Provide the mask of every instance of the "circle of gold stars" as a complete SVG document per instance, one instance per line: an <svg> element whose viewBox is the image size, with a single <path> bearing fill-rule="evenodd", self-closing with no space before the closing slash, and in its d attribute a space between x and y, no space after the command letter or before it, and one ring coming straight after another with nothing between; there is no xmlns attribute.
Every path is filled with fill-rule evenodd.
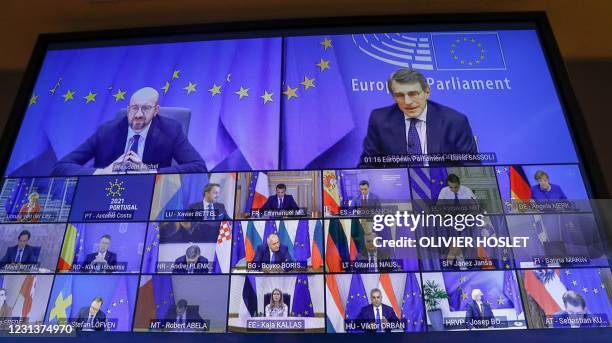
<svg viewBox="0 0 612 343"><path fill-rule="evenodd" d="M107 191L107 196L121 196L121 192L125 190L124 186L123 188L124 181L120 181L116 178L113 182L109 181L109 186L104 189Z"/></svg>
<svg viewBox="0 0 612 343"><path fill-rule="evenodd" d="M482 43L478 42L474 38L468 39L466 36L461 39L457 38L451 45L451 49L450 52L453 59L459 61L463 65L467 64L471 66L477 64L475 65L482 63L480 62L485 60L485 50L482 46ZM457 48L462 45L475 46L479 48L479 56L472 58L463 58L457 54Z"/></svg>

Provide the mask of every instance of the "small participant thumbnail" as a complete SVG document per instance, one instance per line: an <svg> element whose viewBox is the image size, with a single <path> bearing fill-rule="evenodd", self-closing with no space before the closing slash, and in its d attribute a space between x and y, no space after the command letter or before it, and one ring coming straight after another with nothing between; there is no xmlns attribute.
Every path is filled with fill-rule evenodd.
<svg viewBox="0 0 612 343"><path fill-rule="evenodd" d="M64 224L4 224L0 226L1 233L0 240L0 269L5 272L25 272L46 273L55 271L59 254L62 247L62 242L66 225Z"/></svg>
<svg viewBox="0 0 612 343"><path fill-rule="evenodd" d="M373 169L351 170L325 170L322 175L323 181L324 212L325 216L345 216L368 217L378 214L392 214L398 211L410 211L412 210L407 168L402 169Z"/></svg>
<svg viewBox="0 0 612 343"><path fill-rule="evenodd" d="M606 240L599 228L593 214L561 213L512 215L506 217L509 232L511 236L528 238L524 247L513 248L515 259L519 268L553 268L558 267L605 266L609 265Z"/></svg>
<svg viewBox="0 0 612 343"><path fill-rule="evenodd" d="M70 222L115 222L146 221L148 218L154 179L154 175L122 175L120 176L101 176L83 177L79 179L79 186L76 191L70 217Z"/></svg>
<svg viewBox="0 0 612 343"><path fill-rule="evenodd" d="M140 270L147 223L68 223L64 237L62 250L58 264L58 272L84 273L138 273Z"/></svg>
<svg viewBox="0 0 612 343"><path fill-rule="evenodd" d="M335 273L340 272L380 272L403 271L419 271L419 261L416 246L409 246L407 242L415 240L415 233L410 230L393 226L388 226L369 218L362 219L356 218L345 219L333 218L324 220L325 248L325 257L326 271Z"/></svg>
<svg viewBox="0 0 612 343"><path fill-rule="evenodd" d="M506 165L495 167L501 196L506 213L548 213L571 212L591 212L591 206L579 167L575 165Z"/></svg>
<svg viewBox="0 0 612 343"><path fill-rule="evenodd" d="M66 323L74 326L76 331L131 331L133 314L138 284L138 276L118 275L56 275L46 315L46 324Z"/></svg>
<svg viewBox="0 0 612 343"><path fill-rule="evenodd" d="M409 172L414 211L418 212L423 211L441 213L454 213L458 212L471 213L475 212L492 214L503 213L496 179L493 167L442 167L424 168L410 168Z"/></svg>
<svg viewBox="0 0 612 343"><path fill-rule="evenodd" d="M154 222L149 224L144 251L142 273L202 274L219 273L229 273L230 265L230 257L232 245L232 221L209 221L205 222Z"/></svg>
<svg viewBox="0 0 612 343"><path fill-rule="evenodd" d="M27 324L39 324L43 322L46 308L53 281L53 275L0 275L0 331L8 330L10 325Z"/></svg>
<svg viewBox="0 0 612 343"><path fill-rule="evenodd" d="M445 272L423 273L423 291L427 315L428 331L453 331L503 329L526 329L526 320L515 272L511 270L496 271Z"/></svg>
<svg viewBox="0 0 612 343"><path fill-rule="evenodd" d="M227 295L229 284L229 276L218 276L200 275L196 276L174 275L143 275L140 281L134 326L134 331L206 332L225 332L227 313Z"/></svg>
<svg viewBox="0 0 612 343"><path fill-rule="evenodd" d="M297 275L232 275L231 282L228 323L228 331L233 332L293 332L320 333L325 332L324 299L324 284L323 275L313 275L299 274Z"/></svg>
<svg viewBox="0 0 612 343"><path fill-rule="evenodd" d="M391 274L339 274L326 276L327 331L335 333L373 333L396 332L420 332L425 331L426 321L419 275L415 273L395 273Z"/></svg>
<svg viewBox="0 0 612 343"><path fill-rule="evenodd" d="M11 178L5 179L0 196L0 222L18 222L25 223L48 222L63 222L67 221L77 181L77 177L60 177L56 178Z"/></svg>
<svg viewBox="0 0 612 343"><path fill-rule="evenodd" d="M157 175L155 181L155 188L151 208L150 221L215 221L232 219L234 211L234 200L237 173L207 173L205 174L179 174Z"/></svg>
<svg viewBox="0 0 612 343"><path fill-rule="evenodd" d="M298 220L236 221L234 229L234 239L231 263L233 273L244 273L248 272L261 273L306 272L323 272L323 225L321 220Z"/></svg>
<svg viewBox="0 0 612 343"><path fill-rule="evenodd" d="M247 172L238 174L236 198L236 219L251 218L320 218L322 215L320 171L270 171L268 172Z"/></svg>
<svg viewBox="0 0 612 343"><path fill-rule="evenodd" d="M612 297L609 292L612 287L612 275L610 269L606 268L552 269L525 270L519 272L520 284L525 295L525 308L527 312L530 328L583 328L606 327L612 326Z"/></svg>

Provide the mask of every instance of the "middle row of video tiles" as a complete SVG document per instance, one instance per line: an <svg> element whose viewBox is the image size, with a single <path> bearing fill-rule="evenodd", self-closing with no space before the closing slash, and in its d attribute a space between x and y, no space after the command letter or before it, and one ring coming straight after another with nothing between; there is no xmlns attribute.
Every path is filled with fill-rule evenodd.
<svg viewBox="0 0 612 343"><path fill-rule="evenodd" d="M60 178L11 178L5 179L0 196L0 222L102 222L153 221L201 221L233 219L359 217L394 213L398 211L425 212L438 211L486 212L490 214L591 212L591 206L577 165L454 167L301 171L284 171L188 174L68 177Z"/></svg>
<svg viewBox="0 0 612 343"><path fill-rule="evenodd" d="M1 224L0 252L3 256L0 262L1 271L9 272L124 273L220 274L235 273L344 273L455 270L520 269L551 267L594 266L608 266L605 240L601 238L593 214L573 214L483 216L482 226L457 231L458 222L450 223L452 227L400 227L368 218L348 218L288 220L258 220L191 222L112 223L26 224Z"/></svg>
<svg viewBox="0 0 612 343"><path fill-rule="evenodd" d="M255 275L143 275L139 278L135 275L2 275L0 279L3 283L0 293L6 303L14 304L5 312L12 320L31 324L67 322L84 331L131 331L232 332L391 332L456 331L486 329L519 329L534 328L569 328L567 312L570 308L576 313L572 318L589 318L588 323L577 327L610 327L612 315L611 300L607 292L612 286L612 275L609 268L560 269L433 272L423 273L403 273ZM478 303L485 315L474 315ZM27 306L24 294L31 295Z"/></svg>

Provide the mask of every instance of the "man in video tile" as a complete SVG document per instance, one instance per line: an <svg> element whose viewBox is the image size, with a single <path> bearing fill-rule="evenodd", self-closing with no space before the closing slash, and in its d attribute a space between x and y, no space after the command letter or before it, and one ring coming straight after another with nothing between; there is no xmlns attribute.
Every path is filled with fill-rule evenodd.
<svg viewBox="0 0 612 343"><path fill-rule="evenodd" d="M266 269L261 265L276 265L280 264L284 262L292 262L292 258L289 253L287 246L281 244L278 234L273 233L268 236L266 242L258 246L254 257L254 261L257 265L257 270Z"/></svg>
<svg viewBox="0 0 612 343"><path fill-rule="evenodd" d="M202 200L195 203L190 204L188 208L189 210L198 211L205 211L202 219L207 220L225 220L229 219L227 212L223 203L218 202L220 195L220 185L216 183L210 183L205 186Z"/></svg>
<svg viewBox="0 0 612 343"><path fill-rule="evenodd" d="M359 193L352 198L350 203L352 208L380 208L380 201L377 195L371 192L370 191L370 186L369 181L363 180L359 182Z"/></svg>
<svg viewBox="0 0 612 343"><path fill-rule="evenodd" d="M276 195L270 196L260 210L264 211L269 210L298 210L299 208L292 195L286 193L287 188L285 184L279 183L276 187Z"/></svg>
<svg viewBox="0 0 612 343"><path fill-rule="evenodd" d="M185 255L180 257L175 260L173 270L172 268L172 273L179 274L208 274L208 261L205 257L201 256L201 251L198 245L192 245L187 248Z"/></svg>

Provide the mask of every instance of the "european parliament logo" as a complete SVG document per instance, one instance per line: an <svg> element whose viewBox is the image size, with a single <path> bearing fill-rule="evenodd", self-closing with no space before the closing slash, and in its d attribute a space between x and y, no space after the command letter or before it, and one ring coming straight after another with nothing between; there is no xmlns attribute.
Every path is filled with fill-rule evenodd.
<svg viewBox="0 0 612 343"><path fill-rule="evenodd" d="M352 35L353 44L363 53L379 61L400 67L422 70L507 70L498 34L494 32L478 32L464 33L450 32L448 33L393 33L359 34Z"/></svg>

